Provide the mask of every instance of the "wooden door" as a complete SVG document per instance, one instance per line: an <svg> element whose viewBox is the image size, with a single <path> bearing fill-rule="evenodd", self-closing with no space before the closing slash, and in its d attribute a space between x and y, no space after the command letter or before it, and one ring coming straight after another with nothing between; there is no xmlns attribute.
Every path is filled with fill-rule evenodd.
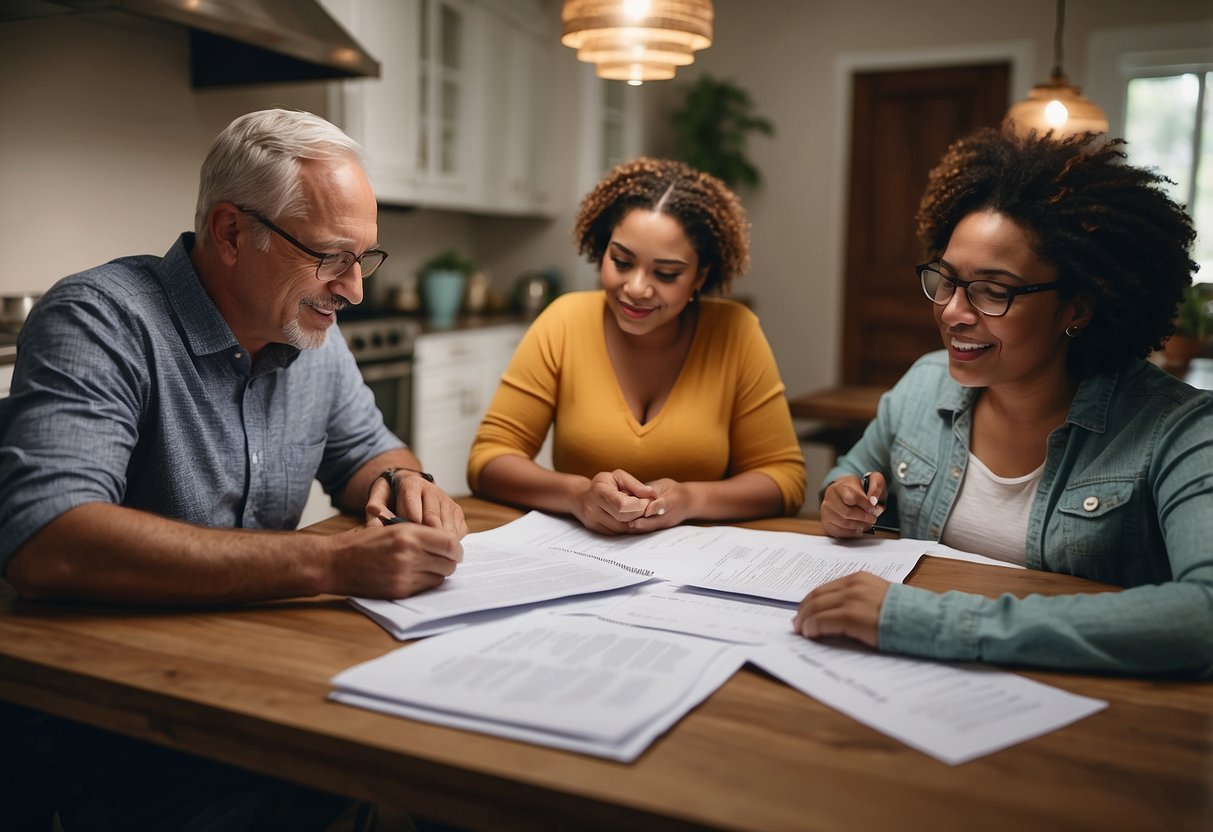
<svg viewBox="0 0 1213 832"><path fill-rule="evenodd" d="M942 346L932 318L931 305L922 294L914 269L922 254L916 239L914 217L930 171L940 159L950 143L979 126L998 126L1008 106L1009 63L857 73L853 77L852 151L848 210L842 380L844 384L891 386L919 355Z"/></svg>

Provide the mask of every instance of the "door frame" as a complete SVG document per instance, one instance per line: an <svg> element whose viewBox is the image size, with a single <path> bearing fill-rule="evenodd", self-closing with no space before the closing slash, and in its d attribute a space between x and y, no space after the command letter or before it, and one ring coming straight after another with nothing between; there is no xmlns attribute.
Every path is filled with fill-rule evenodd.
<svg viewBox="0 0 1213 832"><path fill-rule="evenodd" d="M834 276L822 300L834 309L832 317L834 354L831 372L835 385L840 381L843 363L841 354L844 323L848 198L848 183L851 163L852 77L855 72L938 67L1000 61L1010 64L1010 102L1026 97L1034 82L1032 75L1036 58L1036 43L1029 39L1017 39L973 45L886 51L843 52L834 61L834 103L832 117L835 128L835 155L832 168L829 203L839 208L829 215L827 237L831 242L830 251L823 252L825 273Z"/></svg>

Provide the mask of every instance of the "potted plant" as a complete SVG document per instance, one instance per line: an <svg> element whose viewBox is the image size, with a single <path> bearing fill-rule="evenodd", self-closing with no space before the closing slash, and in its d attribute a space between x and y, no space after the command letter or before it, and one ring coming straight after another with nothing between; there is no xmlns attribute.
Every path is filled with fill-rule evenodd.
<svg viewBox="0 0 1213 832"><path fill-rule="evenodd" d="M1175 332L1164 342L1163 353L1167 366L1185 369L1192 359L1202 354L1213 331L1213 299L1210 295L1211 284L1193 283L1186 289L1175 318Z"/></svg>
<svg viewBox="0 0 1213 832"><path fill-rule="evenodd" d="M686 89L682 107L671 112L670 117L674 144L672 156L700 170L715 176L734 189L737 185L756 186L761 182L760 173L747 156L748 135L755 132L773 136L774 126L769 119L752 113L753 104L748 92L733 83L704 75Z"/></svg>
<svg viewBox="0 0 1213 832"><path fill-rule="evenodd" d="M435 255L423 263L420 269L423 296L431 325L437 328L448 328L453 325L460 308L466 282L469 276L475 269L474 261L452 248Z"/></svg>

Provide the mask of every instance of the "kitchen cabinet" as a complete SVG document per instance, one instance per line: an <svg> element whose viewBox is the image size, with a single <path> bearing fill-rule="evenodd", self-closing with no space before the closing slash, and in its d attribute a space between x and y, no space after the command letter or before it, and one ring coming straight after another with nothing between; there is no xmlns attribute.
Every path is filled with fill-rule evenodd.
<svg viewBox="0 0 1213 832"><path fill-rule="evenodd" d="M416 341L414 359L414 433L412 447L426 469L443 489L453 495L470 494L466 479L466 466L471 445L484 414L497 388L499 380L526 328L523 323L421 335Z"/></svg>
<svg viewBox="0 0 1213 832"><path fill-rule="evenodd" d="M545 25L541 7L518 0L484 0L483 13L479 32L483 57L480 80L483 96L485 124L479 134L485 143L482 176L484 204L499 213L546 215L553 211L546 156L550 121L546 116L552 99L551 68L555 62L554 50L560 48L554 27Z"/></svg>
<svg viewBox="0 0 1213 832"><path fill-rule="evenodd" d="M549 75L555 36L539 2L525 0L322 0L323 5L381 64L381 78L336 82L330 97L330 115L367 150L369 175L381 203L454 209L479 212L542 215L549 208L542 163L548 123L544 84Z"/></svg>

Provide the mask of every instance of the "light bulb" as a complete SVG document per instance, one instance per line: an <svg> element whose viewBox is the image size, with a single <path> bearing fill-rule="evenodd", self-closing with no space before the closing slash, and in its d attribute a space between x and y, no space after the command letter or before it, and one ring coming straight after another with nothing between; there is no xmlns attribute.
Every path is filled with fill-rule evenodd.
<svg viewBox="0 0 1213 832"><path fill-rule="evenodd" d="M1058 100L1052 100L1046 107L1044 113L1046 121L1051 128L1060 128L1065 124L1069 116L1068 108Z"/></svg>
<svg viewBox="0 0 1213 832"><path fill-rule="evenodd" d="M649 14L651 5L651 0L624 0L624 12L627 17L633 20L639 20Z"/></svg>

